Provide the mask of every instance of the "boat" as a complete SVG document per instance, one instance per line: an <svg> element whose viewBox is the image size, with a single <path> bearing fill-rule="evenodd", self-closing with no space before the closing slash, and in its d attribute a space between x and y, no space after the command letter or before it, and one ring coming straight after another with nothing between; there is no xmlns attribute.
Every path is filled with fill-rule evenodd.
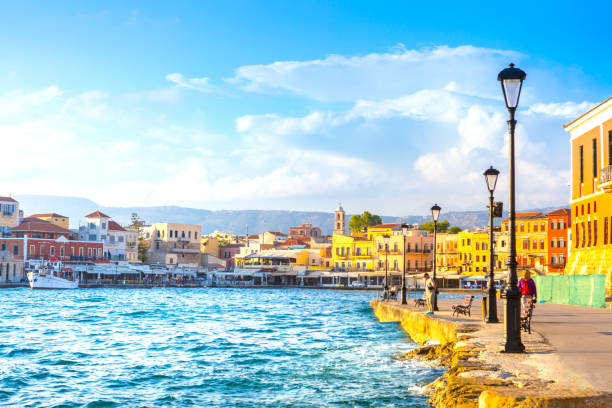
<svg viewBox="0 0 612 408"><path fill-rule="evenodd" d="M77 289L79 285L79 281L78 278L72 279L68 279L75 276L75 272L67 268L63 268L60 262L42 262L38 263L29 263L27 267L30 269L27 273L28 281L31 289Z"/></svg>

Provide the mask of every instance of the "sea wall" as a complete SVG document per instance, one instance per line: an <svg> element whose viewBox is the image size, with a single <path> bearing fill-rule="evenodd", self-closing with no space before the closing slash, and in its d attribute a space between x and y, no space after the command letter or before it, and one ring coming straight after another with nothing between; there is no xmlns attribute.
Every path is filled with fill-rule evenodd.
<svg viewBox="0 0 612 408"><path fill-rule="evenodd" d="M529 355L500 355L499 350L499 333L491 338L482 324L476 323L468 324L428 315L405 307L372 300L371 305L376 316L382 321L398 321L414 341L422 345L430 340L440 345L428 345L416 349L399 358L434 361L448 369L445 374L426 387L432 406L443 408L508 408L513 407L532 408L573 408L592 407L597 408L612 407L612 395L583 387L569 388L556 383L553 379L543 377L537 366L547 363L555 364L554 353L550 354L550 359L534 363L536 367L526 368L520 364L528 359ZM542 338L543 346L546 346L546 340Z"/></svg>

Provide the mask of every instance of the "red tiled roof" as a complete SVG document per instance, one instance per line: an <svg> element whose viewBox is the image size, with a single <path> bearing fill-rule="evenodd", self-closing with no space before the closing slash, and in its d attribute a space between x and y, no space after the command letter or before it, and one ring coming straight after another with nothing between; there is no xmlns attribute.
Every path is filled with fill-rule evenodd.
<svg viewBox="0 0 612 408"><path fill-rule="evenodd" d="M85 216L85 218L112 218L104 214L99 211L96 211L90 214Z"/></svg>
<svg viewBox="0 0 612 408"><path fill-rule="evenodd" d="M259 239L259 235L250 235L249 234L248 239Z"/></svg>
<svg viewBox="0 0 612 408"><path fill-rule="evenodd" d="M48 217L65 218L69 218L69 217L55 213L41 213L37 214L33 214L28 217L34 217L38 218L43 217Z"/></svg>
<svg viewBox="0 0 612 408"><path fill-rule="evenodd" d="M398 226L402 224L396 223L390 223L388 224L381 224L372 226L369 228L393 228Z"/></svg>
<svg viewBox="0 0 612 408"><path fill-rule="evenodd" d="M15 203L19 202L17 201L11 197L8 197L0 196L0 201L5 202L17 202Z"/></svg>
<svg viewBox="0 0 612 408"><path fill-rule="evenodd" d="M25 219L19 226L14 227L9 230L12 232L45 232L50 233L71 234L71 231L58 226L49 222L38 219L39 218L30 217Z"/></svg>
<svg viewBox="0 0 612 408"><path fill-rule="evenodd" d="M564 209L559 209L548 213L549 216L564 215L570 215L571 213L570 209L562 208Z"/></svg>
<svg viewBox="0 0 612 408"><path fill-rule="evenodd" d="M109 221L108 226L108 230L115 231L126 231L123 227L114 221Z"/></svg>

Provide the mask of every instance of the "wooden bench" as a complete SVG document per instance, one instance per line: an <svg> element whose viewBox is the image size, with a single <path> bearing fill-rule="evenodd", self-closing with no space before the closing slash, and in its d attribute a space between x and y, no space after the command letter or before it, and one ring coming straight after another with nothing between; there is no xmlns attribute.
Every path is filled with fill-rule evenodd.
<svg viewBox="0 0 612 408"><path fill-rule="evenodd" d="M416 298L414 299L415 305L415 307L425 307L426 305L426 295L425 292L421 298Z"/></svg>
<svg viewBox="0 0 612 408"><path fill-rule="evenodd" d="M520 327L526 332L531 333L531 326L530 328L532 318L533 310L535 307L535 301L532 297L532 299L527 299L525 307L521 312L520 321Z"/></svg>
<svg viewBox="0 0 612 408"><path fill-rule="evenodd" d="M473 302L474 296L470 295L469 295L464 298L464 300L462 304L453 304L452 307L453 312L452 313L453 316L462 314L464 315L471 316L471 307Z"/></svg>

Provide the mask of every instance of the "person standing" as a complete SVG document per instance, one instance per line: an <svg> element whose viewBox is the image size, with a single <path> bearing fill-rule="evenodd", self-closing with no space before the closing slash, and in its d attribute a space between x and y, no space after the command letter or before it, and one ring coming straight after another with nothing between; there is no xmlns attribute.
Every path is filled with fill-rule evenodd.
<svg viewBox="0 0 612 408"><path fill-rule="evenodd" d="M537 299L537 289L534 281L531 277L530 271L526 271L524 277L520 280L518 284L518 288L522 295L521 300L522 308L525 309L528 300Z"/></svg>
<svg viewBox="0 0 612 408"><path fill-rule="evenodd" d="M434 315L434 298L436 290L436 286L434 281L430 277L428 273L424 273L425 283L425 292L428 311L426 314L430 315Z"/></svg>

